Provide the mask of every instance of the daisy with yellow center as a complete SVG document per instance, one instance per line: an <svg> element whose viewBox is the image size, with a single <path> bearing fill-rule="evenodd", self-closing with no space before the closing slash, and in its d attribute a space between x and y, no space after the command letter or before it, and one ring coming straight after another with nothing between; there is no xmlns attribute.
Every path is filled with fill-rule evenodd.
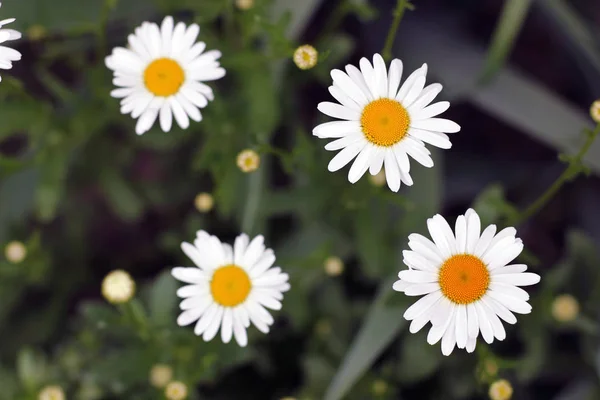
<svg viewBox="0 0 600 400"><path fill-rule="evenodd" d="M260 164L260 157L258 153L251 149L247 149L242 151L237 155L236 159L236 163L240 170L246 173L254 172L259 168Z"/></svg>
<svg viewBox="0 0 600 400"><path fill-rule="evenodd" d="M176 322L182 327L196 322L194 333L207 341L212 340L220 329L222 342L228 343L234 335L238 344L243 347L247 345L247 329L251 323L264 333L268 333L270 325L275 321L267 309L280 310L284 292L289 291L288 274L282 272L279 267L272 267L275 257L273 250L265 248L263 236L259 235L251 241L246 234L239 235L232 246L221 242L216 236L212 236L200 230L193 245L184 241L181 246L183 251L198 267L177 267L172 270L172 275L177 279L188 284L177 291L178 296L185 299L179 304L182 311Z"/></svg>
<svg viewBox="0 0 600 400"><path fill-rule="evenodd" d="M349 171L348 179L352 183L356 182L368 171L372 175L379 173L384 165L386 179L390 190L397 192L402 182L409 186L413 184L408 155L427 168L434 165L425 143L444 149L451 148L451 143L446 133L458 132L461 128L455 122L441 118L434 118L448 109L450 104L446 101L430 104L443 88L438 82L425 86L426 64L409 75L405 82L400 86L404 64L398 59L393 59L387 72L384 60L379 54L374 54L372 64L365 58L360 59L360 70L352 65L347 65L344 71L334 69L331 73L333 85L329 87L330 94L340 103L322 102L317 107L324 114L341 120L321 124L314 128L313 135L323 139L336 139L326 145L325 149L331 151L342 150L329 162L328 169L332 172L337 171L355 159Z"/></svg>
<svg viewBox="0 0 600 400"><path fill-rule="evenodd" d="M167 132L171 130L173 117L182 129L188 128L190 118L198 122L202 120L200 109L206 107L209 100L213 100L214 96L211 88L202 82L221 79L226 73L217 60L222 56L219 50L204 51L207 45L203 42L196 42L200 29L196 23L187 27L181 21L175 25L172 17L166 16L160 27L155 23L145 22L128 37L129 48L118 47L105 59L106 66L114 72L113 83L120 88L111 91L111 97L121 98L121 113L130 115L137 120L136 133L140 135L149 130L158 117L162 131Z"/></svg>
<svg viewBox="0 0 600 400"><path fill-rule="evenodd" d="M541 280L538 274L526 272L528 266L521 264L508 265L523 251L523 242L515 236L517 231L511 227L505 228L496 234L496 225L490 225L482 233L480 220L476 212L470 208L465 214L458 217L455 226L455 233L442 215L437 215L426 222L433 241L419 234L410 234L408 246L412 249L403 251L404 262L409 268L398 273L399 280L394 283L393 289L409 296L424 296L406 310L404 317L411 322L410 333L416 333L431 321L432 326L427 337L428 343L433 344L442 341L442 354L449 355L456 346L469 352L474 351L479 332L487 343L492 343L494 339L505 340L506 333L501 320L513 325L517 320L513 313L526 314L531 312L528 293L519 287L536 284Z"/></svg>
<svg viewBox="0 0 600 400"><path fill-rule="evenodd" d="M22 37L21 33L15 30L11 29L6 29L2 26L7 25L15 21L15 18L10 18L8 19L0 20L0 69L8 70L12 68L12 62L21 60L21 54L20 52L9 47L2 45L7 42L20 39ZM2 79L1 74L0 76L0 82ZM2 3L0 3L1 8Z"/></svg>

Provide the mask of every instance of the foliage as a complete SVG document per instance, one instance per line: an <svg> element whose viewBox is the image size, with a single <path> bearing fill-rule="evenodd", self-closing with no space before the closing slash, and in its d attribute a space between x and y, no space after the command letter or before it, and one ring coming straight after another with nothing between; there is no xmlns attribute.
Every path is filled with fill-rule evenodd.
<svg viewBox="0 0 600 400"><path fill-rule="evenodd" d="M164 394L147 382L151 366L161 363L173 366L175 377L192 387L190 398L253 398L243 377L249 367L268 389L263 399L293 395L301 399L392 398L404 388L435 382L426 392L430 398L461 399L484 393L492 378L479 372L488 359L497 362L502 374L525 386L552 373L548 365L560 365L565 353L550 350L560 335L574 334L581 338L572 369L594 392L600 394L597 307L600 285L596 247L582 231L568 231L566 257L556 265L541 268L535 255L527 252L522 257L544 276L532 295L533 313L508 330L518 352L512 354L498 343L490 348L480 344L476 355L457 354L445 359L436 347L427 345L423 331L412 336L402 315L410 299L392 294L390 280L402 266L402 253L409 233L426 231L425 220L441 210L442 154L435 152L436 168L414 167L415 185L395 194L364 179L351 186L343 173L327 173L328 154L309 132L317 122L297 94L307 85L327 86L330 70L345 62L355 47L352 38L330 25L316 43L322 57L314 71L296 70L290 56L298 43L287 35L290 14L272 18L272 0L258 0L250 11L237 10L232 1L212 0L6 1L0 12L17 18L15 28L30 34L23 44L28 56L0 83L0 244L19 239L27 245L27 259L18 265L0 259L0 342L0 400L35 399L43 385L58 384L76 399L161 399ZM248 348L216 339L206 344L189 329L176 326L178 284L168 272L172 266L190 264L178 246L202 228L231 240L238 232L263 233L278 256L278 264L291 275L291 289L269 337L251 328ZM228 78L215 85L216 98L204 111L204 120L184 131L175 126L167 135L156 126L141 137L134 134L134 121L120 114L118 101L110 97L111 76L103 61L111 46L123 45L127 34L145 20L159 21L167 12L184 21L201 23L201 40L222 51ZM518 208L507 200L501 185L491 185L472 203L485 223L523 222ZM99 281L110 269L128 269L139 284L135 301L117 308L101 299ZM571 324L558 325L549 314L554 296L564 292L575 294L582 305L582 316ZM262 154L261 169L244 175L235 165L236 154L248 147ZM347 1L334 14L336 24L349 13L363 19L374 18L377 12L365 2ZM341 277L327 277L321 265L330 254L343 258L347 269ZM215 211L202 215L192 205L198 192L211 192L215 199ZM511 44L495 45L500 63ZM32 36L41 26L45 33L41 39ZM286 380L298 368L300 378ZM503 33L512 41L514 32Z"/></svg>

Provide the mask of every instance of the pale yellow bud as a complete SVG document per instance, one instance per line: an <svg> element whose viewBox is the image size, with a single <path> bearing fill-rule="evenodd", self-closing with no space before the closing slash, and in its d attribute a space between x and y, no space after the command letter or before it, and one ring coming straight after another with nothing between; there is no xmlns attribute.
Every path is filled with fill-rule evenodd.
<svg viewBox="0 0 600 400"><path fill-rule="evenodd" d="M385 381L381 379L376 379L373 383L371 388L374 395L379 396L381 396L385 394L388 390L388 385Z"/></svg>
<svg viewBox="0 0 600 400"><path fill-rule="evenodd" d="M164 388L171 380L173 375L173 371L171 367L167 365L161 364L156 364L151 368L150 375L150 382L152 386L159 388Z"/></svg>
<svg viewBox="0 0 600 400"><path fill-rule="evenodd" d="M115 270L106 275L102 283L102 293L106 300L114 304L124 303L129 301L135 293L135 283L129 274L122 270Z"/></svg>
<svg viewBox="0 0 600 400"><path fill-rule="evenodd" d="M201 193L196 196L196 197L194 201L195 206L197 210L204 213L204 212L208 212L213 209L214 204L214 200L212 195L208 193Z"/></svg>
<svg viewBox="0 0 600 400"><path fill-rule="evenodd" d="M343 261L338 257L333 256L329 256L325 261L324 264L324 268L327 275L332 276L338 276L343 273L344 267Z"/></svg>
<svg viewBox="0 0 600 400"><path fill-rule="evenodd" d="M296 49L293 56L293 60L297 67L301 69L306 70L312 68L317 64L318 60L318 51L311 45L306 44L301 46Z"/></svg>
<svg viewBox="0 0 600 400"><path fill-rule="evenodd" d="M168 383L165 390L165 395L168 400L182 400L186 398L188 393L187 386L183 382L177 381L173 381Z"/></svg>
<svg viewBox="0 0 600 400"><path fill-rule="evenodd" d="M51 386L46 386L40 391L38 396L38 400L65 400L66 396L63 390L60 386L53 385Z"/></svg>
<svg viewBox="0 0 600 400"><path fill-rule="evenodd" d="M564 294L556 297L552 304L552 314L555 319L560 322L569 322L574 320L578 316L579 312L579 304L576 298L568 294Z"/></svg>
<svg viewBox="0 0 600 400"><path fill-rule="evenodd" d="M380 172L375 175L368 175L369 180L371 184L375 186L380 187L386 184L386 178L384 169L382 168Z"/></svg>
<svg viewBox="0 0 600 400"><path fill-rule="evenodd" d="M241 10L247 10L253 7L254 5L254 0L236 0L236 7Z"/></svg>
<svg viewBox="0 0 600 400"><path fill-rule="evenodd" d="M600 99L595 101L594 101L590 109L590 114L592 118L596 123L600 123Z"/></svg>
<svg viewBox="0 0 600 400"><path fill-rule="evenodd" d="M512 397L513 389L510 383L506 380L502 379L495 382L490 386L489 391L489 396L491 400L508 400Z"/></svg>
<svg viewBox="0 0 600 400"><path fill-rule="evenodd" d="M37 24L29 27L27 31L27 37L31 39L32 41L36 41L42 39L46 36L47 31L46 30L42 25L37 25Z"/></svg>
<svg viewBox="0 0 600 400"><path fill-rule="evenodd" d="M260 156L254 150L246 149L239 153L236 160L237 164L241 171L248 173L255 171L259 168L260 164Z"/></svg>
<svg viewBox="0 0 600 400"><path fill-rule="evenodd" d="M27 254L27 250L25 246L22 242L16 241L12 241L7 244L5 248L5 256L8 261L15 264L22 262L25 258Z"/></svg>

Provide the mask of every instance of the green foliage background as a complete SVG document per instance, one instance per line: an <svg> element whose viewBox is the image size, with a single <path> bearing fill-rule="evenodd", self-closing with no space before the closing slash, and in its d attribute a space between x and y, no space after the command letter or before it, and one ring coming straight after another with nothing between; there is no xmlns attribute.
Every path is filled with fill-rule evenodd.
<svg viewBox="0 0 600 400"><path fill-rule="evenodd" d="M272 15L273 1L258 0L250 11L238 11L230 0L86 0L7 0L0 10L3 18L16 17L14 28L29 34L15 76L4 71L0 91L0 141L11 140L9 151L0 152L0 244L21 239L29 249L25 262L15 265L0 259L0 399L34 399L43 385L60 384L72 399L161 399L164 394L147 383L150 367L158 362L173 365L176 378L202 390L191 390L190 398L262 398L247 391L220 391L225 377L239 366L250 365L262 377L275 377L282 363L272 353L295 354L287 363L298 365L304 377L288 382L269 381L272 396L294 395L300 399L394 399L401 388L434 381L433 398L461 399L484 395L493 377L481 372L484 361L495 360L517 390L530 387L566 360L585 382L590 399L600 396L597 375L598 324L586 316L560 327L550 316L550 303L561 292L577 293L583 312L595 311L600 291L596 247L582 232L568 232L568 252L558 265L544 267L542 281L532 295L533 312L507 331L519 341L519 351L479 344L475 356L458 351L446 359L437 346L428 346L423 332L411 336L401 314L413 299L391 294L391 281L403 266L401 254L409 233L425 231L425 220L441 210L442 162L429 170L413 164L415 185L396 194L370 184L366 178L351 186L343 172L331 174L325 168L331 156L309 132L320 120L307 120L297 93L308 81L329 85L329 72L354 50L352 38L335 30L341 18L352 13L361 19L377 18L377 11L364 2L342 2L328 28L313 43L322 52L317 68L301 73L289 60L297 44L287 31L294 14ZM179 250L179 242L191 239L200 228L232 239L237 233L264 234L278 257L277 264L290 274L292 290L286 294L278 322L267 337L250 328L250 347L203 341L189 329L176 327L178 285L168 272L172 266L191 264ZM128 33L145 20L159 21L166 13L201 25L200 40L222 51L226 77L214 85L216 98L203 112L204 120L184 131L175 126L167 135L156 126L143 136L135 136L132 118L120 114L118 101L110 97L111 74L102 61L112 47L124 45ZM113 307L101 300L99 282L108 271L119 268L130 271L138 283L138 296L129 307ZM521 216L518 210L506 201L501 187L491 185L473 202L484 223L505 223ZM523 7L513 7L492 48L486 75L500 67L522 22ZM369 289L363 294L349 293L347 279L326 276L321 265L330 254L344 258L353 277ZM244 175L234 163L237 152L251 147L263 155L260 170ZM580 350L567 354L552 350L552 336L558 331L576 332ZM192 205L196 193L206 191L215 195L215 211L200 215ZM536 273L542 271L533 253L522 257ZM109 240L112 234L130 239L135 247ZM296 338L302 338L300 349L289 352ZM273 145L274 136L285 137L282 147ZM42 38L31 37L41 26L46 31ZM274 184L283 172L285 184ZM111 224L125 231L111 231Z"/></svg>

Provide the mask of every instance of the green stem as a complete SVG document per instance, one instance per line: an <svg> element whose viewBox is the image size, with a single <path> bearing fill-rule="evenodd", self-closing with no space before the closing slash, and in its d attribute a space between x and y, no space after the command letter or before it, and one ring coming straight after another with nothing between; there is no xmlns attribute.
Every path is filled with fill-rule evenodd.
<svg viewBox="0 0 600 400"><path fill-rule="evenodd" d="M600 130L600 125L599 123L593 131L588 131L588 136L585 143L575 157L569 160L569 165L550 187L535 201L521 213L518 217L511 221L510 225L515 225L526 220L537 213L561 188L565 183L571 180L582 172L582 165L581 165L583 158L593 143Z"/></svg>
<svg viewBox="0 0 600 400"><path fill-rule="evenodd" d="M406 9L413 10L414 6L410 2L409 0L398 0L396 8L394 11L394 18L389 30L386 40L385 45L382 51L382 55L384 60L388 61L391 57L391 52L394 41L399 25L404 14Z"/></svg>
<svg viewBox="0 0 600 400"><path fill-rule="evenodd" d="M150 335L147 318L142 305L138 299L134 298L126 303L121 305L120 308L122 313L126 318L130 320L135 327L140 337L143 341L147 341L150 339Z"/></svg>

